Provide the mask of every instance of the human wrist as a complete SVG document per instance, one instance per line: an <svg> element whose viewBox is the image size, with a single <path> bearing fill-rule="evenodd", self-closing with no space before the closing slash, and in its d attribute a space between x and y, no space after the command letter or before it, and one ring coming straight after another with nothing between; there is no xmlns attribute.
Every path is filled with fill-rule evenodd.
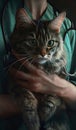
<svg viewBox="0 0 76 130"><path fill-rule="evenodd" d="M66 85L63 90L63 91L60 92L60 96L70 108L75 109L76 109L76 89L75 85L74 85L71 83L66 81Z"/></svg>

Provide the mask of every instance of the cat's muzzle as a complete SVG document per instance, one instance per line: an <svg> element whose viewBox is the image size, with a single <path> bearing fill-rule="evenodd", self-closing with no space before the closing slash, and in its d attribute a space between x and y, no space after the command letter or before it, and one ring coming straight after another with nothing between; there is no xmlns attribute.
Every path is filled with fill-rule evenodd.
<svg viewBox="0 0 76 130"><path fill-rule="evenodd" d="M51 61L46 58L37 58L37 59L33 61L33 63L36 67L41 69L47 72L52 72L50 71L54 68L52 68L52 64Z"/></svg>
<svg viewBox="0 0 76 130"><path fill-rule="evenodd" d="M34 65L42 65L47 64L45 63L49 60L46 58L36 58L33 62Z"/></svg>

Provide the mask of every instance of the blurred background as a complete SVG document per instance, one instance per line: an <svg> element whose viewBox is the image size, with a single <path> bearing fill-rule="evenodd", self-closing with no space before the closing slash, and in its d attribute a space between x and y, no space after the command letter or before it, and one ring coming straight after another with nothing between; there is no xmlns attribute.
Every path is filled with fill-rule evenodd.
<svg viewBox="0 0 76 130"><path fill-rule="evenodd" d="M60 12L64 10L67 12L67 17L70 18L71 22L72 20L75 25L76 28L76 0L47 0Z"/></svg>

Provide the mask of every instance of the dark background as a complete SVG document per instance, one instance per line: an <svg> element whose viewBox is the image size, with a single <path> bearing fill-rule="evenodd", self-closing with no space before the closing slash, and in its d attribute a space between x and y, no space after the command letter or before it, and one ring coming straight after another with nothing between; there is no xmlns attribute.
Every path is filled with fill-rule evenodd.
<svg viewBox="0 0 76 130"><path fill-rule="evenodd" d="M47 0L60 12L64 10L66 11L68 19L69 18L70 18L71 22L72 20L76 27L76 0Z"/></svg>

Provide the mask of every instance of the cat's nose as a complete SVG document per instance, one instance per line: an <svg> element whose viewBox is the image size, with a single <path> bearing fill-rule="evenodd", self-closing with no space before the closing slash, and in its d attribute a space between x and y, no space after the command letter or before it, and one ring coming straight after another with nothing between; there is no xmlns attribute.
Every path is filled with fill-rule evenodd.
<svg viewBox="0 0 76 130"><path fill-rule="evenodd" d="M43 58L46 54L47 53L45 48L41 49L40 53Z"/></svg>

